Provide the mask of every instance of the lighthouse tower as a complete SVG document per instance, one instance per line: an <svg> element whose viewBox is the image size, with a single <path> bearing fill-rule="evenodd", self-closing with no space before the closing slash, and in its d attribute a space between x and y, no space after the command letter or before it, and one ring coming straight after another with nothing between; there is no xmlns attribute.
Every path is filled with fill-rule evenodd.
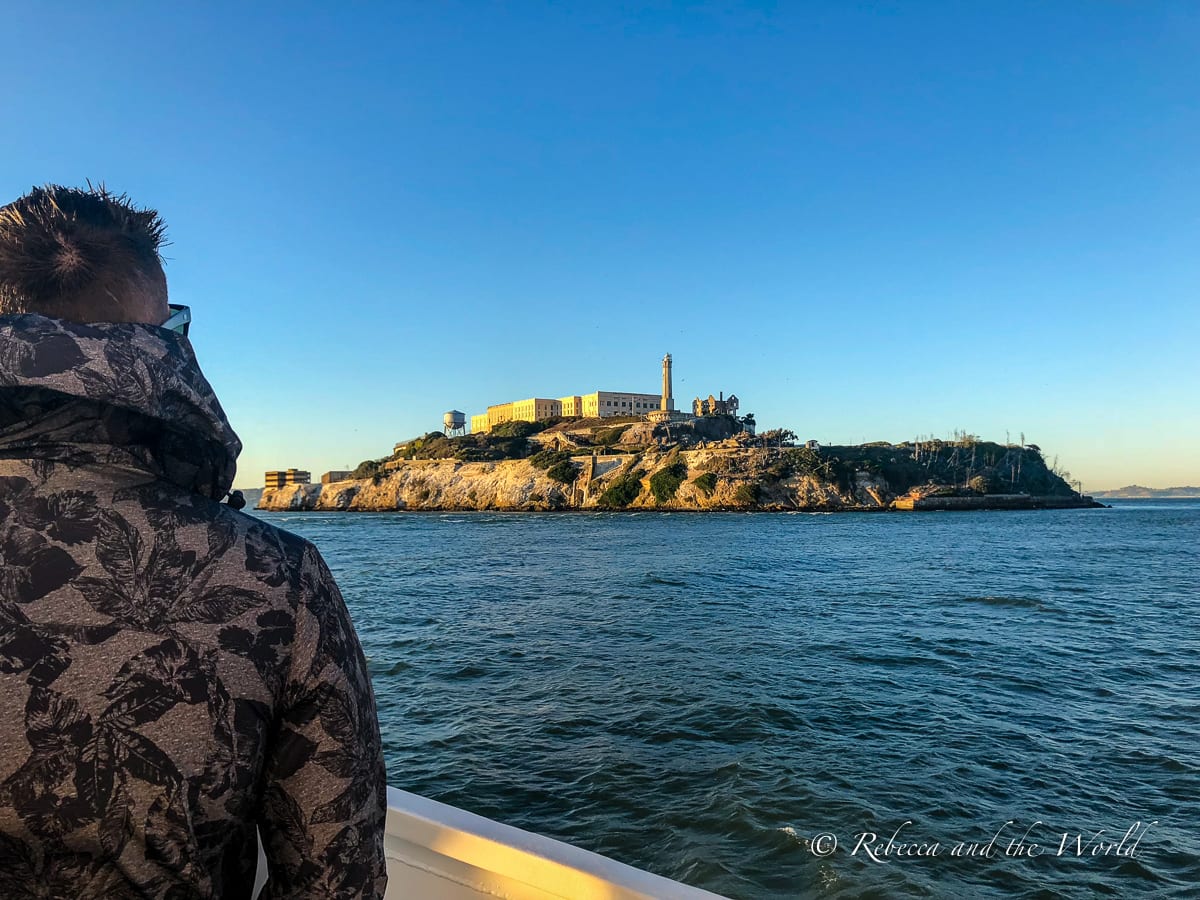
<svg viewBox="0 0 1200 900"><path fill-rule="evenodd" d="M672 356L668 353L662 359L662 390L659 409L650 410L647 414L648 421L659 424L685 419L690 417L675 412L672 379Z"/></svg>
<svg viewBox="0 0 1200 900"><path fill-rule="evenodd" d="M672 357L669 353L664 356L662 366L662 385L661 410L664 412L669 412L674 410L673 394L672 387Z"/></svg>

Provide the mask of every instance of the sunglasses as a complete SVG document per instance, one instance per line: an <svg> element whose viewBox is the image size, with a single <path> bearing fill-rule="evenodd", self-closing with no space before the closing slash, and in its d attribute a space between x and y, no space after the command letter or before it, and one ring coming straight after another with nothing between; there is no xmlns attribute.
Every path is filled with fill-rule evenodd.
<svg viewBox="0 0 1200 900"><path fill-rule="evenodd" d="M191 320L191 311L189 306L170 304L169 307L170 314L167 320L160 326L187 337Z"/></svg>

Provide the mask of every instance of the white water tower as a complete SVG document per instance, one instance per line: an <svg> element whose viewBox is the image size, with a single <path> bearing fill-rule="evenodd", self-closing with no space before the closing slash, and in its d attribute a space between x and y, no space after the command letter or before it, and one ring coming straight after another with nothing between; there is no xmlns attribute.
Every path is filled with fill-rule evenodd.
<svg viewBox="0 0 1200 900"><path fill-rule="evenodd" d="M452 410L445 413L443 418L444 432L447 436L460 436L465 434L466 422L466 417L462 411Z"/></svg>

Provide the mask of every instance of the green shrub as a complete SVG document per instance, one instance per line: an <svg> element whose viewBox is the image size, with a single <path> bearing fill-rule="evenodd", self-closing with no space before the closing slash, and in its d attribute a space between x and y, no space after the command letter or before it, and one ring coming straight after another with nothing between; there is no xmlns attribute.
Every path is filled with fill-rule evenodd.
<svg viewBox="0 0 1200 900"><path fill-rule="evenodd" d="M894 491L899 492L905 491L928 480L930 476L929 470L910 455L897 455L881 464L880 472L890 488Z"/></svg>
<svg viewBox="0 0 1200 900"><path fill-rule="evenodd" d="M636 499L641 492L640 471L634 471L621 476L613 481L600 497L598 502L600 506L608 508L625 508Z"/></svg>
<svg viewBox="0 0 1200 900"><path fill-rule="evenodd" d="M711 496L715 490L718 480L716 475L710 471L695 478L692 483L706 496Z"/></svg>
<svg viewBox="0 0 1200 900"><path fill-rule="evenodd" d="M459 447L454 453L453 458L464 462L472 462L487 461L491 457L485 449L468 445Z"/></svg>
<svg viewBox="0 0 1200 900"><path fill-rule="evenodd" d="M524 438L543 430L547 427L544 423L515 420L496 425L487 435L498 438Z"/></svg>
<svg viewBox="0 0 1200 900"><path fill-rule="evenodd" d="M564 459L551 466L547 471L547 476L553 480L565 485L570 484L574 481L577 475L577 465L568 459Z"/></svg>
<svg viewBox="0 0 1200 900"><path fill-rule="evenodd" d="M486 435L469 435L462 439L456 439L456 443L451 446L452 451L442 456L424 458L453 458L467 462L477 462L522 459L528 454L528 441L524 438L508 438L494 439Z"/></svg>
<svg viewBox="0 0 1200 900"><path fill-rule="evenodd" d="M382 472L382 460L365 460L358 465L353 472L351 477L355 479L365 479L372 478L378 473Z"/></svg>
<svg viewBox="0 0 1200 900"><path fill-rule="evenodd" d="M546 470L563 461L570 459L571 455L570 451L557 451L549 449L543 449L529 458L530 463L535 467L541 469Z"/></svg>
<svg viewBox="0 0 1200 900"><path fill-rule="evenodd" d="M785 479L793 473L793 470L786 459L780 458L772 462L766 469L763 474L764 479L770 481L780 481Z"/></svg>
<svg viewBox="0 0 1200 900"><path fill-rule="evenodd" d="M649 481L651 491L658 503L665 503L674 497L679 487L685 479L687 474L687 465L681 460L677 460L652 475Z"/></svg>
<svg viewBox="0 0 1200 900"><path fill-rule="evenodd" d="M824 463L819 452L809 448L795 448L784 451L783 458L788 469L788 475L794 474L811 476L819 473Z"/></svg>
<svg viewBox="0 0 1200 900"><path fill-rule="evenodd" d="M597 444L604 446L610 446L617 443L621 438L630 425L626 424L596 430L594 439Z"/></svg>
<svg viewBox="0 0 1200 900"><path fill-rule="evenodd" d="M734 496L736 501L741 504L750 505L758 503L760 499L762 491L761 485L755 482L741 484L737 489Z"/></svg>
<svg viewBox="0 0 1200 900"><path fill-rule="evenodd" d="M528 455L529 443L525 437L514 437L514 438L498 441L493 444L493 449L498 455L499 459L509 460L522 459Z"/></svg>
<svg viewBox="0 0 1200 900"><path fill-rule="evenodd" d="M464 446L470 446L474 445L473 436L469 435L463 438L447 438L443 433L433 432L424 437L411 442L406 453L406 458L417 459L438 459L455 457L459 449Z"/></svg>

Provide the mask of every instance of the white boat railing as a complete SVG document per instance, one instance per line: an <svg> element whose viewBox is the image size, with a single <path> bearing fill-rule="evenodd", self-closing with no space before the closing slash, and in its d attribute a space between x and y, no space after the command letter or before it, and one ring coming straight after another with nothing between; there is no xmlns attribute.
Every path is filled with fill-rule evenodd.
<svg viewBox="0 0 1200 900"><path fill-rule="evenodd" d="M572 845L514 827L415 794L389 787L385 842L389 879L385 900L416 897L420 900L470 900L498 897L510 900L722 900L718 895L653 874ZM255 896L267 878L266 861L260 850Z"/></svg>
<svg viewBox="0 0 1200 900"><path fill-rule="evenodd" d="M437 894L437 898L502 897L513 900L561 898L571 900L714 900L717 895L644 871L572 845L513 827L424 797L389 787L385 845L389 868L388 900L394 898L435 896L412 891L405 879L427 875L458 886L460 891Z"/></svg>

